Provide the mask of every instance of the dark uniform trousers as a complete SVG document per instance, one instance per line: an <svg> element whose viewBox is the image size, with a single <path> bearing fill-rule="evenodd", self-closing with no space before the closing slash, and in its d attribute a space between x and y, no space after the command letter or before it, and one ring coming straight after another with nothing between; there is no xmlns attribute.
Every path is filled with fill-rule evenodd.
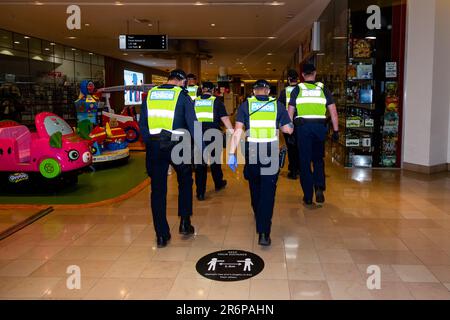
<svg viewBox="0 0 450 320"><path fill-rule="evenodd" d="M206 190L207 182L207 169L208 165L204 162L203 164L195 166L195 176L196 188L197 195L201 195L205 194ZM220 187L223 180L223 173L221 163L210 163L211 173L216 187ZM211 158L214 159L215 157L215 149L211 153ZM207 146L210 144L208 143L205 145Z"/></svg>
<svg viewBox="0 0 450 320"><path fill-rule="evenodd" d="M299 164L299 155L297 143L296 139L296 135L295 132L292 136L287 134L284 134L284 136L286 144L288 151L288 161L289 159L288 171L296 174L300 171Z"/></svg>
<svg viewBox="0 0 450 320"><path fill-rule="evenodd" d="M187 217L192 216L193 212L192 197L193 199L192 190L193 183L192 174L192 165L188 164L175 165L172 161L170 151L160 149L160 142L157 140L152 140L146 143L146 165L148 174L151 179L151 203L154 225L157 236L168 236L170 229L167 220L166 214L167 192L167 180L169 165L171 164L176 171L178 182L178 215L181 217Z"/></svg>
<svg viewBox="0 0 450 320"><path fill-rule="evenodd" d="M304 194L305 200L313 200L314 188L321 188L325 191L325 172L324 168L325 146L325 142L327 131L326 123L309 123L307 122L296 127L297 139L300 164L300 181ZM311 163L313 164L313 170L312 172Z"/></svg>
<svg viewBox="0 0 450 320"><path fill-rule="evenodd" d="M255 215L256 221L257 233L263 233L270 234L274 207L275 203L275 198L279 173L279 169L276 174L270 175L263 175L260 169L270 167L270 165L263 165L259 160L259 154L256 164L250 164L249 160L253 154L256 158L257 150L256 144L250 143L252 144L246 143L246 164L244 168L244 177L249 183L252 207ZM279 161L279 155L272 158L276 161ZM270 145L268 148L270 155Z"/></svg>

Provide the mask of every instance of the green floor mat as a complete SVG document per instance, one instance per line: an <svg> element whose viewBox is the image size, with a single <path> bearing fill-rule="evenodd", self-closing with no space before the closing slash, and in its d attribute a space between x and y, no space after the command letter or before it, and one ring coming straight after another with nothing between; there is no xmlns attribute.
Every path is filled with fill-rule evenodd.
<svg viewBox="0 0 450 320"><path fill-rule="evenodd" d="M66 188L56 193L44 195L29 194L13 195L15 194L0 195L0 204L9 204L40 205L44 204L57 205L69 205L88 204L116 198L125 194L142 183L148 178L145 165L145 153L139 152L132 153L128 163L124 165L117 167L83 174L79 176L79 180L77 186Z"/></svg>

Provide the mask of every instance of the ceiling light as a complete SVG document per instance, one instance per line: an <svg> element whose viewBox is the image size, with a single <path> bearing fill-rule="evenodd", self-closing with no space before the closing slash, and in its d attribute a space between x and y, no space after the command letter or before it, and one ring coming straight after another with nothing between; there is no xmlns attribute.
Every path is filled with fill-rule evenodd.
<svg viewBox="0 0 450 320"><path fill-rule="evenodd" d="M271 40L273 39L276 39L276 37L272 36L267 38Z"/></svg>
<svg viewBox="0 0 450 320"><path fill-rule="evenodd" d="M89 55L93 55L92 51L91 53L90 51Z"/></svg>
<svg viewBox="0 0 450 320"><path fill-rule="evenodd" d="M154 24L150 23L149 22L148 27L152 27L153 25Z"/></svg>
<svg viewBox="0 0 450 320"><path fill-rule="evenodd" d="M30 37L26 36L24 36L24 39L30 39Z"/></svg>
<svg viewBox="0 0 450 320"><path fill-rule="evenodd" d="M52 42L53 43L50 43L51 46L55 46L56 44Z"/></svg>
<svg viewBox="0 0 450 320"><path fill-rule="evenodd" d="M198 1L194 3L194 5L199 6L204 5L202 2Z"/></svg>
<svg viewBox="0 0 450 320"><path fill-rule="evenodd" d="M14 41L14 44L20 44L20 42L18 41Z"/></svg>
<svg viewBox="0 0 450 320"><path fill-rule="evenodd" d="M269 65L273 64L271 62L267 62L268 66Z"/></svg>
<svg viewBox="0 0 450 320"><path fill-rule="evenodd" d="M50 49L48 48L43 49L46 51L50 51Z"/></svg>
<svg viewBox="0 0 450 320"><path fill-rule="evenodd" d="M272 53L267 53L268 56L272 56L274 54Z"/></svg>
<svg viewBox="0 0 450 320"><path fill-rule="evenodd" d="M224 37L220 37L221 40L226 40L228 38Z"/></svg>
<svg viewBox="0 0 450 320"><path fill-rule="evenodd" d="M85 24L86 27L90 27L90 24L88 23Z"/></svg>
<svg viewBox="0 0 450 320"><path fill-rule="evenodd" d="M274 1L269 4L273 6L278 6L283 5L283 3L276 1Z"/></svg>
<svg viewBox="0 0 450 320"><path fill-rule="evenodd" d="M116 0L115 5L120 6L124 5L122 2L118 1L117 2Z"/></svg>
<svg viewBox="0 0 450 320"><path fill-rule="evenodd" d="M76 51L76 49L74 48L70 49L73 51Z"/></svg>
<svg viewBox="0 0 450 320"><path fill-rule="evenodd" d="M215 23L211 23L210 25L211 27L215 27L217 25Z"/></svg>
<svg viewBox="0 0 450 320"><path fill-rule="evenodd" d="M123 53L124 56L128 56L128 53Z"/></svg>
<svg viewBox="0 0 450 320"><path fill-rule="evenodd" d="M43 3L38 1L35 1L34 4L37 5L43 5Z"/></svg>
<svg viewBox="0 0 450 320"><path fill-rule="evenodd" d="M366 39L371 40L375 40L378 38L375 36L367 36Z"/></svg>
<svg viewBox="0 0 450 320"><path fill-rule="evenodd" d="M67 39L73 40L77 38L78 37L72 36L70 36L66 38L69 38Z"/></svg>

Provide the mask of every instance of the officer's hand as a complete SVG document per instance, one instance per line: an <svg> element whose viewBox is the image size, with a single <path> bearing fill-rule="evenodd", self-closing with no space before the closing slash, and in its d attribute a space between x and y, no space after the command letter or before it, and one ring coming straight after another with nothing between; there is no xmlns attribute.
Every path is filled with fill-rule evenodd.
<svg viewBox="0 0 450 320"><path fill-rule="evenodd" d="M235 154L230 154L228 159L228 163L227 163L229 167L230 167L233 172L236 172L237 166L238 168L237 158Z"/></svg>
<svg viewBox="0 0 450 320"><path fill-rule="evenodd" d="M338 142L339 140L339 131L334 131L332 137L333 141Z"/></svg>

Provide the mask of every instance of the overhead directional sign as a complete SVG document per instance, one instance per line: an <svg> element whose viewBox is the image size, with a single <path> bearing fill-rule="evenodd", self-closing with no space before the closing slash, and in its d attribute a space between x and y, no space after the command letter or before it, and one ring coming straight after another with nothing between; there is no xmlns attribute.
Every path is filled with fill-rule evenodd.
<svg viewBox="0 0 450 320"><path fill-rule="evenodd" d="M168 51L168 35L119 35L119 49L129 51Z"/></svg>

